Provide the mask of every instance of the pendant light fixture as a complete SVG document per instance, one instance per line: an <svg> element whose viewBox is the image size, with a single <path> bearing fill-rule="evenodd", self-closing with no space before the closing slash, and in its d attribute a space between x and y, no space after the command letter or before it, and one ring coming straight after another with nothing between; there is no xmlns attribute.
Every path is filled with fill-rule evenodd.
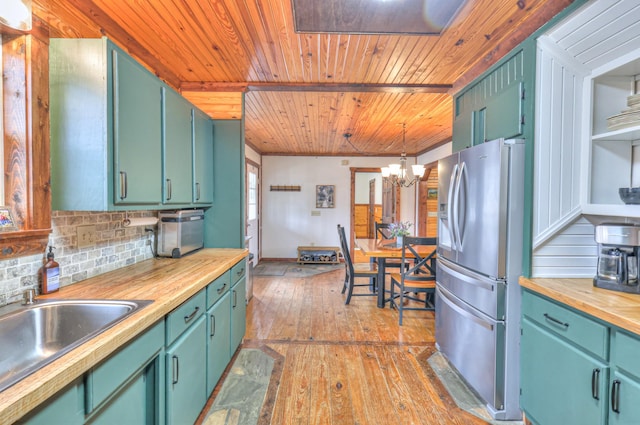
<svg viewBox="0 0 640 425"><path fill-rule="evenodd" d="M417 164L412 166L412 172L414 177L410 179L408 175L406 153L405 149L406 139L406 124L403 122L403 149L400 158L400 163L389 164L389 167L382 167L381 170L382 177L387 181L396 186L403 187L410 187L423 177L425 170L424 165Z"/></svg>
<svg viewBox="0 0 640 425"><path fill-rule="evenodd" d="M22 32L26 32L32 29L32 0L0 0L0 30L6 29L10 32L14 30Z"/></svg>

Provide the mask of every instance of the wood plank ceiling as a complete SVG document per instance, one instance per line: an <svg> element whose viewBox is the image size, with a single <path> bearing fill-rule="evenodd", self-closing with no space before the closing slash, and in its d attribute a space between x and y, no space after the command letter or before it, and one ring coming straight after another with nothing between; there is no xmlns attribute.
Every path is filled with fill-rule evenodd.
<svg viewBox="0 0 640 425"><path fill-rule="evenodd" d="M33 10L37 20L54 37L108 37L138 59L153 72L214 118L223 119L240 118L244 101L246 142L261 154L308 155L397 155L403 150L402 123L406 123L406 151L410 156L427 151L450 140L452 132L452 95L571 2L567 0L467 0L441 36L315 33L299 33L294 29L292 0L34 0ZM354 12L373 6L377 0L360 0ZM403 0L395 0L401 9ZM341 0L324 0L333 3Z"/></svg>

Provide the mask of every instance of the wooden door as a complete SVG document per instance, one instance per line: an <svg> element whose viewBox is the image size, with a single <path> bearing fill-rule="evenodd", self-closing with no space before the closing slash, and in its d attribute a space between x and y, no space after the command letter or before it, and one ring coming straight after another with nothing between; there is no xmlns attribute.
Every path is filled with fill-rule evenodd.
<svg viewBox="0 0 640 425"><path fill-rule="evenodd" d="M369 198L368 211L368 215L367 238L375 238L375 184L376 180L372 178L369 182Z"/></svg>
<svg viewBox="0 0 640 425"><path fill-rule="evenodd" d="M398 205L399 199L399 193L398 188L384 179L382 179L382 223L390 223L394 222L398 219L399 211Z"/></svg>
<svg viewBox="0 0 640 425"><path fill-rule="evenodd" d="M426 170L425 176L419 183L418 206L418 235L424 237L437 237L437 196L438 178L437 167L435 166Z"/></svg>

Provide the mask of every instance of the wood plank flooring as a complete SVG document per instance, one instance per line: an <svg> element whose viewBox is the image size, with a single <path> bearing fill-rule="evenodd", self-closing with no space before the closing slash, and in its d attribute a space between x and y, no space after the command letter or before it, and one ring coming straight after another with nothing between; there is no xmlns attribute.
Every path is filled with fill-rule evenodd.
<svg viewBox="0 0 640 425"><path fill-rule="evenodd" d="M349 306L344 304L345 297L341 292L345 271L341 270L305 278L254 276L254 296L247 308L247 330L242 347L259 347L279 359L259 424L358 424L362 425L385 424L471 425L487 423L457 408L425 360L434 352L434 312L418 311L405 312L404 325L399 327L397 312L389 308L377 309L375 297L353 297Z"/></svg>

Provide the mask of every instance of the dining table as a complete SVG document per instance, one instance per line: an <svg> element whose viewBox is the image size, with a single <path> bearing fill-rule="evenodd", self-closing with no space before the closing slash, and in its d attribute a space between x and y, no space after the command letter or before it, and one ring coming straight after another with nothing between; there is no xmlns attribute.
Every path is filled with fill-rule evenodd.
<svg viewBox="0 0 640 425"><path fill-rule="evenodd" d="M377 307L384 308L386 302L385 298L386 288L386 280L385 276L386 272L386 260L402 258L402 247L396 245L396 239L378 239L356 238L355 243L356 247L366 256L372 261L375 259L378 265L377 284ZM423 245L415 247L420 256L427 256L436 249L436 245L430 246ZM408 252L412 257L412 253Z"/></svg>

